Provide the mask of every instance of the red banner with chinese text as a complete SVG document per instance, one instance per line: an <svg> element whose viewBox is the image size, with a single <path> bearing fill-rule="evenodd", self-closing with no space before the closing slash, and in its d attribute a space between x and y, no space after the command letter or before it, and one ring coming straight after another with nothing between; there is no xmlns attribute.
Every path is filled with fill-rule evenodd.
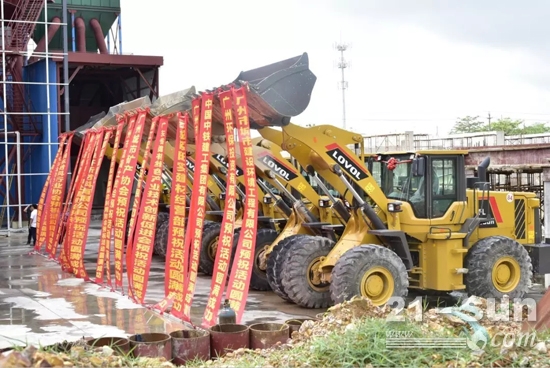
<svg viewBox="0 0 550 368"><path fill-rule="evenodd" d="M115 205L116 207L114 229L115 235L114 239L115 255L115 286L122 288L123 272L123 258L125 233L127 222L127 217L136 168L137 161L140 149L144 126L145 121L148 111L140 110L137 115L129 146L123 147L127 153L127 157L123 164L118 166L121 173Z"/></svg>
<svg viewBox="0 0 550 368"><path fill-rule="evenodd" d="M145 172L148 171L149 158L154 137L155 137L157 125L160 117L155 117L152 121L147 140L145 151L142 157L141 167L137 183L129 226L129 232L126 249L126 267L129 286L133 285L132 281L133 271L133 263L134 257L133 246L136 218L139 212L142 192L142 186L145 179ZM135 299L132 287L129 287L129 295L135 302ZM147 224L148 227L151 224Z"/></svg>
<svg viewBox="0 0 550 368"><path fill-rule="evenodd" d="M128 113L123 115L117 115L117 123L126 125L126 132L122 150L122 154L116 172L111 195L109 210L109 215L112 227L110 232L113 232L116 226L124 228L123 218L119 216L119 211L117 205L119 189L123 172L123 168L126 164L127 159L129 152L128 148L130 144L134 130L137 117L134 113L131 117ZM108 248L106 249L105 264L107 265L106 270L107 282L108 286L112 288L111 266L111 262L110 258L111 254L111 238L109 238ZM113 241L115 250L115 282L116 284L117 272L117 264L122 268L122 251L124 246ZM122 269L121 270L119 275L122 283ZM120 251L117 253L117 247L120 247ZM120 258L116 257L120 254Z"/></svg>
<svg viewBox="0 0 550 368"><path fill-rule="evenodd" d="M142 305L144 302L149 274L158 217L158 206L161 188L164 157L164 151L167 137L168 117L162 116L159 120L159 125L152 155L145 186L143 202L140 207L137 221L135 246L133 254L133 269L131 277L129 276L130 287L135 295L135 299Z"/></svg>
<svg viewBox="0 0 550 368"><path fill-rule="evenodd" d="M75 197L70 212L68 222L67 234L64 240L65 253L68 258L68 272L75 273L78 268L81 256L81 250L84 245L83 235L79 240L75 240L74 237L79 237L79 232L83 232L86 221L81 210L82 202L81 198L84 187L83 183L91 168L91 161L99 139L99 132L93 130L85 133L90 136L81 162L81 167L75 188Z"/></svg>
<svg viewBox="0 0 550 368"><path fill-rule="evenodd" d="M203 317L202 324L202 328L208 328L216 324L216 318L225 286L230 263L234 233L236 204L236 151L234 136L234 125L231 98L231 91L224 91L219 94L220 105L222 109L224 128L226 137L228 168L226 176L226 192L224 214L217 246L217 250L215 259L214 270L211 281L210 295L207 302Z"/></svg>
<svg viewBox="0 0 550 368"><path fill-rule="evenodd" d="M68 242L64 241L68 238L69 218L69 212L73 201L77 183L81 175L83 158L91 136L88 134L84 134L81 142L78 156L74 167L72 173L71 181L68 193L63 210L62 224L58 229L58 238L60 239L59 243L61 247L60 257L59 258L62 270L69 270L70 268L68 253ZM63 231L65 235L61 235Z"/></svg>
<svg viewBox="0 0 550 368"><path fill-rule="evenodd" d="M57 170L57 174L54 182L51 194L52 198L51 199L47 225L49 228L47 234L46 251L50 256L51 258L55 258L58 246L57 230L60 225L60 219L61 211L65 194L66 184L67 180L66 179L70 162L70 154L73 137L73 133L71 132L65 146L60 146L60 150L64 153Z"/></svg>
<svg viewBox="0 0 550 368"><path fill-rule="evenodd" d="M190 321L190 315L191 305L195 290L203 229L204 221L206 213L206 197L208 194L208 185L212 123L213 97L213 93L203 93L201 97L202 103L200 114L200 123L197 136L195 138L196 147L195 162L196 166L193 184L193 188L190 211L193 218L188 220L193 225L186 234L186 243L188 238L192 237L190 255L189 272L185 281L184 301L183 306L185 319Z"/></svg>
<svg viewBox="0 0 550 368"><path fill-rule="evenodd" d="M240 150L243 164L244 176L246 187L246 199L242 225L237 248L227 291L228 298L232 307L236 313L236 322L240 323L247 299L251 274L254 260L254 256L257 226L258 198L256 183L256 177L250 132L250 127L248 115L248 107L245 87L241 87L236 90L233 86L231 89L233 100L235 117L236 115Z"/></svg>
<svg viewBox="0 0 550 368"><path fill-rule="evenodd" d="M83 244L81 248L81 255L76 276L88 280L89 278L85 269L84 262L84 256L88 233L89 229L90 219L93 202L97 180L103 160L105 156L106 149L113 132L112 129L101 128L101 131L96 145L96 149L86 181L84 184L84 188L81 199L82 201L82 205L81 210L86 221L84 225L83 238ZM73 238L74 241L79 238ZM72 234L75 236L76 232Z"/></svg>
<svg viewBox="0 0 550 368"><path fill-rule="evenodd" d="M112 218L111 202L112 197L114 177L115 173L116 161L122 133L125 123L125 119L119 119L117 123L117 127L113 146L109 171L106 192L102 224L102 228L98 253L96 273L96 278L95 282L99 284L103 284L103 278L106 265L108 270L108 285L111 286L110 277L110 253L113 223Z"/></svg>
<svg viewBox="0 0 550 368"><path fill-rule="evenodd" d="M50 185L57 173L56 169L59 164L59 162L62 158L63 150L58 150L51 167L51 170L47 177L39 199L37 214L37 232L34 250L39 251L41 247L46 241L48 228L43 224L48 220L50 192ZM67 135L60 135L60 141L59 146L62 147L67 139Z"/></svg>
<svg viewBox="0 0 550 368"><path fill-rule="evenodd" d="M184 252L185 223L187 187L187 166L186 162L187 140L187 127L189 123L189 117L188 113L177 113L177 119L178 123L177 127L173 163L172 182L170 207L169 228L166 260L165 281L165 298L153 307L162 313L166 310L167 306L172 302L171 314L177 318L183 318L184 273L186 268L184 263L188 262L189 258Z"/></svg>

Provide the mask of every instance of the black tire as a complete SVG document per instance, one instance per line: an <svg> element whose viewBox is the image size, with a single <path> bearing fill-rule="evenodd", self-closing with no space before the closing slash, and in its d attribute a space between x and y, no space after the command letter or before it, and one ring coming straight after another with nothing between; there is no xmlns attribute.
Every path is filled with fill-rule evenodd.
<svg viewBox="0 0 550 368"><path fill-rule="evenodd" d="M361 245L353 248L344 253L337 261L332 271L332 278L330 288L331 298L334 303L340 303L349 300L355 296L361 296L368 297L362 290L363 277L369 272L379 267L384 270L378 274L379 280L385 276L388 277L383 284L386 288L381 291L380 299L370 299L376 305L383 305L390 301L392 297L406 297L408 293L409 282L406 268L403 262L397 254L388 248L378 245L372 245Z"/></svg>
<svg viewBox="0 0 550 368"><path fill-rule="evenodd" d="M215 259L217 247L217 244L221 229L221 223L217 222L209 222L204 224L200 252L199 271L208 276L212 276L214 269Z"/></svg>
<svg viewBox="0 0 550 368"><path fill-rule="evenodd" d="M168 222L169 220L170 214L167 212L159 212L157 216L157 222L156 227L158 232L158 229L163 222Z"/></svg>
<svg viewBox="0 0 550 368"><path fill-rule="evenodd" d="M525 247L513 239L502 236L492 236L480 240L473 245L469 250L464 261L464 267L468 269L468 273L464 277L467 295L472 295L484 298L501 298L506 294L510 299L517 298L522 298L528 291L529 280L532 278L532 265L530 257ZM516 262L519 267L519 278L516 285L513 283L507 286L511 289L505 291L506 287L499 290L495 285L493 281L493 270L496 263L503 257L508 257Z"/></svg>
<svg viewBox="0 0 550 368"><path fill-rule="evenodd" d="M314 287L310 281L310 269L319 258L327 256L333 247L335 243L330 239L318 236L309 236L294 243L288 250L286 258L283 263L283 276L282 281L283 287L289 299L296 304L303 307L315 309L320 308L326 308L332 305L332 301L330 296L329 283L324 283Z"/></svg>
<svg viewBox="0 0 550 368"><path fill-rule="evenodd" d="M153 254L166 258L167 252L168 241L169 231L169 221L163 221L159 226L157 222L157 229L155 237L155 241L154 245Z"/></svg>
<svg viewBox="0 0 550 368"><path fill-rule="evenodd" d="M270 285L268 281L266 272L260 268L259 256L263 252L264 248L272 244L276 239L278 235L278 232L272 229L261 228L257 230L254 260L250 281L250 289L258 291L266 291L271 290ZM238 242L238 236L234 240L234 250Z"/></svg>
<svg viewBox="0 0 550 368"><path fill-rule="evenodd" d="M273 292L286 301L291 301L286 293L282 284L282 273L284 261L286 260L286 256L293 243L303 238L309 236L307 235L299 234L290 236L282 240L277 244L274 247L267 259L267 267L266 274L268 282Z"/></svg>

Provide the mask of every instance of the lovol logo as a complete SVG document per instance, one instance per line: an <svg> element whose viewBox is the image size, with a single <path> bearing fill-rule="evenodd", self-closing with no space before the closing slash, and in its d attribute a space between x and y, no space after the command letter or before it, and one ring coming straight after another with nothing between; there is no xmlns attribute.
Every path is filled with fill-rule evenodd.
<svg viewBox="0 0 550 368"><path fill-rule="evenodd" d="M285 180L290 181L296 178L297 174L293 171L289 169L286 165L280 162L273 157L266 153L265 153L261 160L264 164L268 166L273 172Z"/></svg>
<svg viewBox="0 0 550 368"><path fill-rule="evenodd" d="M186 164L188 169L192 172L194 172L195 166L195 165L191 160L187 159L186 160Z"/></svg>
<svg viewBox="0 0 550 368"><path fill-rule="evenodd" d="M369 177L367 174L365 169L357 164L353 159L349 157L339 145L335 143L325 147L328 149L327 154L335 160L345 172L346 172L352 177L357 180L361 180L365 179Z"/></svg>
<svg viewBox="0 0 550 368"><path fill-rule="evenodd" d="M223 165L227 168L229 166L225 156L218 154L214 154L212 157L217 161ZM237 166L236 167L236 176L239 177L243 175L243 170Z"/></svg>

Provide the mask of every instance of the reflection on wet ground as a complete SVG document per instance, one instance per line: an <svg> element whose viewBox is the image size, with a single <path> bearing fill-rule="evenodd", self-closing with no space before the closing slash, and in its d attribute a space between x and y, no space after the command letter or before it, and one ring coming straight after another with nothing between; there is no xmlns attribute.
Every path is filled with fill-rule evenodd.
<svg viewBox="0 0 550 368"><path fill-rule="evenodd" d="M0 349L29 343L47 345L65 341L74 341L83 337L124 336L135 333L154 332L170 332L187 327L167 315L162 316L134 303L127 297L96 285L74 277L70 274L62 272L58 264L40 255L28 255L32 248L26 245L27 234L13 234L9 237L0 239ZM250 292L247 305L242 323L249 324L261 321L281 322L290 318L313 316L322 311L303 309L283 301L272 292ZM164 260L154 257L151 268L150 279L146 296L146 304L151 305L161 300L164 295ZM199 325L210 289L210 277L199 276L192 311L192 322ZM85 265L89 275L95 275L97 252L101 222L93 222L89 232L88 243L85 254Z"/></svg>

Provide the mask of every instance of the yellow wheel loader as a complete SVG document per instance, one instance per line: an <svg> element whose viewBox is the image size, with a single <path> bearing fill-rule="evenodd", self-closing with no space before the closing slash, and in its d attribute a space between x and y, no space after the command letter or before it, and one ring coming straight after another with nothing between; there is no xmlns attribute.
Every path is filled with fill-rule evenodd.
<svg viewBox="0 0 550 368"><path fill-rule="evenodd" d="M343 225L347 220L349 213L342 202L332 198L340 212L335 215L328 196L319 195L296 168L288 163L281 153L282 149L274 144L264 139L257 140L257 145L253 147L257 175L279 191L282 197L286 198L292 211L283 228L267 227L258 229L256 236L255 258L249 287L255 290L265 291L272 289L283 298L278 284L279 280L279 268L270 268L268 264L274 245L292 235L299 234L322 235L336 240L344 227ZM241 166L241 157L237 154L237 164ZM237 246L238 235L234 239L234 250ZM223 152L224 157L227 152ZM269 190L264 187L264 191Z"/></svg>
<svg viewBox="0 0 550 368"><path fill-rule="evenodd" d="M537 270L546 270L540 255L547 255L550 245L540 245L540 202L534 193L510 193L490 191L485 175L489 159L480 164L477 178L465 178L464 151L424 151L380 155L372 164L379 177L374 177L363 160L348 147L355 139L357 148L363 149L360 136L346 140L350 133L333 126L301 127L290 124L282 128L284 134L266 127L259 132L270 140L279 139L281 145L303 165L309 165L309 172L321 174L330 184L340 181L354 200L352 215L339 242L320 236L297 237L287 245L289 249L283 263L282 285L290 300L304 307L321 308L361 295L369 298L377 305L385 304L393 297L405 297L409 288L447 292L462 290L481 297L523 297L527 291L534 263ZM363 199L366 194L371 199L373 206Z"/></svg>

